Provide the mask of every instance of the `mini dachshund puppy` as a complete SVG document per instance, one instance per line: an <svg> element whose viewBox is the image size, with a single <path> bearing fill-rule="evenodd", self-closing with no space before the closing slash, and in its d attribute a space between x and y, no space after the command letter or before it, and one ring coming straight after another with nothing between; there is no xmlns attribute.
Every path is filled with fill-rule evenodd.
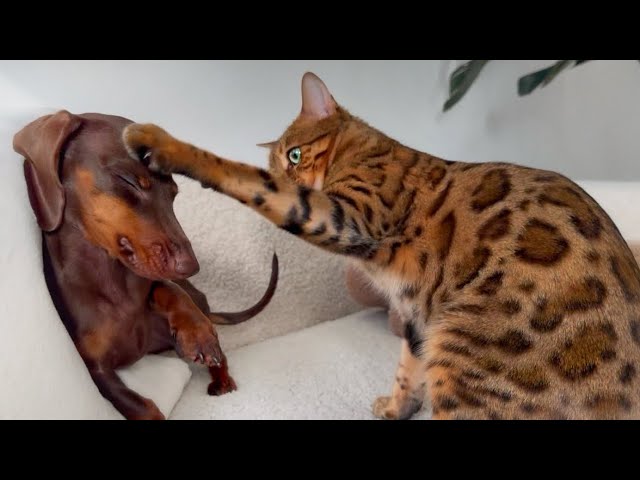
<svg viewBox="0 0 640 480"><path fill-rule="evenodd" d="M165 419L154 402L129 389L116 374L116 369L130 365L147 354L174 349L181 358L207 365L213 378L207 390L210 395L220 395L236 389L212 323L236 324L255 316L269 303L277 287L278 261L274 253L270 283L261 300L251 308L238 313L211 313L206 297L186 280L200 270L190 243L174 215L173 202L179 189L170 176L153 173L129 156L121 140L123 130L131 121L121 117L91 113L76 116L64 110L35 120L14 136L14 149L25 157L24 170L30 203L43 233L43 260L46 282L56 308L100 392L126 419Z"/></svg>

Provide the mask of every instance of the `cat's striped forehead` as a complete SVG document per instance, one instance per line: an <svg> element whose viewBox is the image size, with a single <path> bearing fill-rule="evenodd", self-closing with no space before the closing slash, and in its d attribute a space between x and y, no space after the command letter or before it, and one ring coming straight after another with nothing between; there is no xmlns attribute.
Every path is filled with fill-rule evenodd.
<svg viewBox="0 0 640 480"><path fill-rule="evenodd" d="M301 115L289 126L283 134L279 142L281 148L285 150L294 147L308 144L340 128L345 122L350 120L351 116L343 108L338 108L337 113L321 120L317 120Z"/></svg>

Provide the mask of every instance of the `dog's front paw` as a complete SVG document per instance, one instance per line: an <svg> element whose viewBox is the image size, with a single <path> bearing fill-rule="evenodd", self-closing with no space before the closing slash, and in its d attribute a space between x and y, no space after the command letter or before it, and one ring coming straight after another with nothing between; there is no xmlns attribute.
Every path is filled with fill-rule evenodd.
<svg viewBox="0 0 640 480"><path fill-rule="evenodd" d="M209 385L207 390L208 394L214 396L218 396L237 390L236 384L234 380L231 376L227 374L228 375L222 375L213 379Z"/></svg>
<svg viewBox="0 0 640 480"><path fill-rule="evenodd" d="M373 404L372 409L374 416L383 419L388 419L390 420L399 418L398 410L391 407L392 402L392 398L388 396L381 396L376 399Z"/></svg>
<svg viewBox="0 0 640 480"><path fill-rule="evenodd" d="M161 128L154 124L144 124L132 123L125 128L123 132L123 142L130 156L135 159L140 160L152 170L157 172L168 174L172 172L171 166L168 160L172 144L176 142L171 135Z"/></svg>
<svg viewBox="0 0 640 480"><path fill-rule="evenodd" d="M206 325L200 328L187 328L181 329L174 333L176 353L184 359L212 367L220 364L222 355L218 340L214 334L210 332Z"/></svg>

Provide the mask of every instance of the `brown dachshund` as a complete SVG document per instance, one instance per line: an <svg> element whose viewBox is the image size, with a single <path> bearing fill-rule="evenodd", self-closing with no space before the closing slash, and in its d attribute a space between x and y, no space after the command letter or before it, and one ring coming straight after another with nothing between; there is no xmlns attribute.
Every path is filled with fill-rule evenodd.
<svg viewBox="0 0 640 480"><path fill-rule="evenodd" d="M153 401L129 389L115 373L116 369L132 364L145 355L173 349L184 359L208 365L212 378L207 393L219 395L236 389L212 323L234 324L248 319L260 312L270 301L277 286L278 264L274 254L270 283L262 299L246 311L234 313L211 313L205 296L184 279L198 272L199 266L190 244L173 212L173 202L178 189L171 177L155 174L129 156L122 142L122 131L131 121L121 117L98 114L73 115L65 110L33 121L14 136L14 149L25 157L24 170L30 202L43 234L43 258L46 281L56 308L100 392L128 419L164 419L163 415Z"/></svg>

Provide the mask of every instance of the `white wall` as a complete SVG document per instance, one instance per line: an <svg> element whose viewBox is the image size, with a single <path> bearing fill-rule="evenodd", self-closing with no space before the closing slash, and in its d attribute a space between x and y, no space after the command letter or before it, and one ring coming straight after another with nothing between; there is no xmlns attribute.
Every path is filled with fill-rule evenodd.
<svg viewBox="0 0 640 480"><path fill-rule="evenodd" d="M636 61L594 61L562 74L550 85L524 98L517 97L516 82L520 76L548 65L553 61L494 61L487 66L465 98L449 112L442 114L441 107L447 94L448 74L461 62L451 61L1 61L0 66L0 111L9 99L29 98L41 104L78 113L90 111L118 114L139 121L151 121L160 124L178 136L232 158L258 164L266 164L265 152L253 145L276 138L299 111L299 80L305 70L312 70L324 79L338 102L373 125L410 146L452 159L475 161L506 161L556 170L578 179L640 180L640 64Z"/></svg>

